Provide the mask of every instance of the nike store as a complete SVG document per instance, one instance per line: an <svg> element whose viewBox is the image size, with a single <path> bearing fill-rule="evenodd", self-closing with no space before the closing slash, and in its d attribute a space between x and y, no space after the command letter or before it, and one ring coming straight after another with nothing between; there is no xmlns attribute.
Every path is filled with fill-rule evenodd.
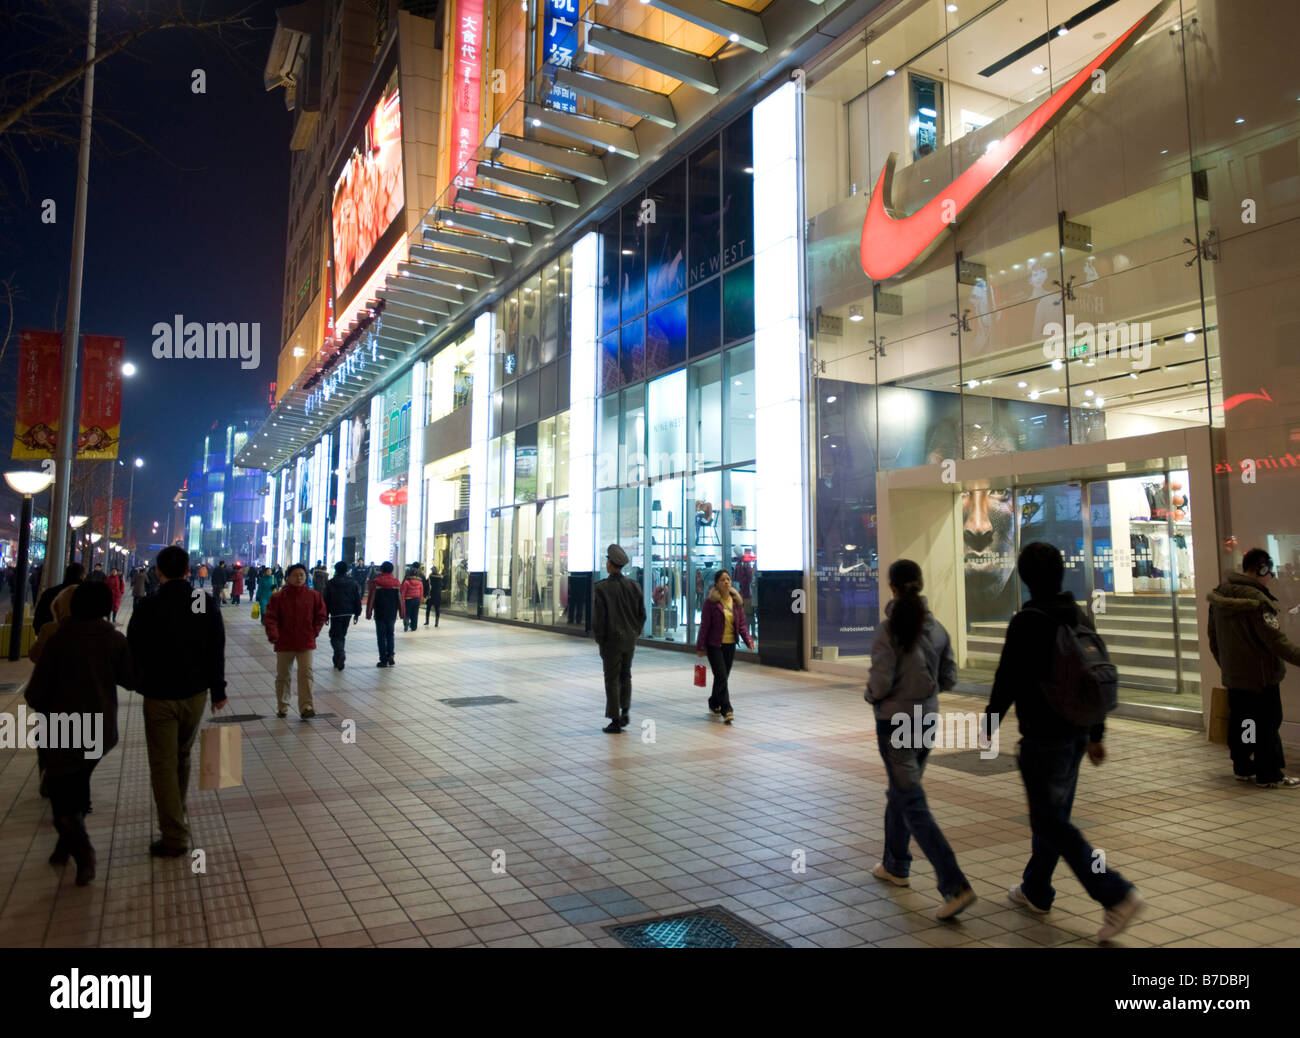
<svg viewBox="0 0 1300 1038"><path fill-rule="evenodd" d="M1300 573L1295 425L1297 332L1294 302L1300 292L1300 81L1289 43L1300 23L1294 3L1266 0L1251 5L1143 0L928 0L889 5L807 67L803 102L806 309L809 359L810 667L828 670L866 664L885 599L889 563L902 556L921 562L932 609L949 630L969 680L991 680L1006 623L1024 598L1013 564L1022 544L1049 540L1067 557L1067 586L1093 615L1121 670L1121 706L1131 715L1201 728L1219 674L1207 647L1205 594L1256 545ZM1289 579L1273 589L1286 609L1300 602ZM1296 685L1287 685L1283 704L1300 709Z"/></svg>

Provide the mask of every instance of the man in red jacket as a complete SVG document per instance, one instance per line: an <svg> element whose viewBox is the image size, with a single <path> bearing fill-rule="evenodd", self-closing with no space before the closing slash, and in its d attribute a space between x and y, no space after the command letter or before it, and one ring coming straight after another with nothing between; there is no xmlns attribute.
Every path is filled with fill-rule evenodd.
<svg viewBox="0 0 1300 1038"><path fill-rule="evenodd" d="M265 621L266 634L276 651L277 667L275 686L277 701L277 717L286 718L291 667L296 659L299 713L304 721L315 716L312 698L313 680L312 660L317 637L328 619L327 609L320 593L306 586L308 573L304 565L295 564L287 571L285 587L271 598L266 610Z"/></svg>
<svg viewBox="0 0 1300 1038"><path fill-rule="evenodd" d="M401 596L401 585L393 574L394 567L392 561L385 561L380 568L380 574L371 581L366 604L366 619L374 618L377 636L379 655L378 668L395 666L394 634L396 619L405 617L405 604Z"/></svg>

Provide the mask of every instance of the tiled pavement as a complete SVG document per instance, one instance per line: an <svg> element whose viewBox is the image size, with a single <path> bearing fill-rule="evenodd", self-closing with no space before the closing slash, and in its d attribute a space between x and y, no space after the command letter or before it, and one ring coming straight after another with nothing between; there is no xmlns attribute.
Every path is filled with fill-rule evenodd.
<svg viewBox="0 0 1300 1038"><path fill-rule="evenodd" d="M189 806L195 845L206 853L206 872L195 874L191 858L155 861L146 853L154 828L138 696L121 694L121 743L95 771L89 828L99 853L99 877L87 889L74 886L73 871L45 863L55 838L37 786L34 751L0 750L0 946L616 946L605 926L717 903L794 946L1060 946L1093 944L1101 913L1066 869L1058 870L1056 908L1044 919L1009 907L1003 890L1017 879L1030 843L1023 794L1006 744L998 761L978 762L971 751L936 751L925 780L930 803L981 899L955 923L938 924L932 871L917 850L911 890L885 888L868 874L880 851L885 786L869 710L856 683L738 663L732 678L738 721L729 729L710 717L690 679L692 657L643 647L636 656L632 729L605 736L599 661L590 641L444 616L442 627L397 634L397 667L376 669L371 625L352 627L348 670L333 672L324 639L316 663L316 721L274 719L273 653L245 608L227 608L229 678L234 711L267 715L244 724L244 786L219 792L191 792ZM1191 732L1115 720L1103 767L1083 766L1075 814L1090 839L1146 895L1148 909L1117 943L1129 946L1300 946L1300 792L1260 791L1232 782L1225 751ZM0 711L16 710L27 664L1 664ZM441 700L493 694L515 702L456 708ZM977 702L952 695L945 709L976 709ZM806 872L794 872L797 850L805 852Z"/></svg>

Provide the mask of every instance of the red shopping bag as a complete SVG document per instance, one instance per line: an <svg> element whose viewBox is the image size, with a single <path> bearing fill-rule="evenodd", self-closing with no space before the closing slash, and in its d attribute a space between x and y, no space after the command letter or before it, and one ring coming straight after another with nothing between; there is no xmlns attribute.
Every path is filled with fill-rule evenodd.
<svg viewBox="0 0 1300 1038"><path fill-rule="evenodd" d="M706 683L706 668L704 664L696 664L694 668L694 685L698 687L705 687Z"/></svg>

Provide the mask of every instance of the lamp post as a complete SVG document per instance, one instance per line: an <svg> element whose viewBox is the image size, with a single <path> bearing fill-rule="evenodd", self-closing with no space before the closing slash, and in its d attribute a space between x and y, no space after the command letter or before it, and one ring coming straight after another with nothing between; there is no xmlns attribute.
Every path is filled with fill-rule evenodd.
<svg viewBox="0 0 1300 1038"><path fill-rule="evenodd" d="M97 532L92 532L87 536L90 543L90 553L89 564L87 568L87 578L95 563L95 558L98 542L102 539L102 535Z"/></svg>
<svg viewBox="0 0 1300 1038"><path fill-rule="evenodd" d="M48 472L19 471L6 473L4 479L11 489L23 496L18 554L12 602L11 636L8 657L10 661L18 661L20 653L25 604L28 558L30 547L30 528L32 523L33 505L32 496L48 488L54 479Z"/></svg>
<svg viewBox="0 0 1300 1038"><path fill-rule="evenodd" d="M75 560L76 538L75 532L88 521L88 517L83 515L71 515L69 518L69 524L74 533L70 539L68 558L68 564L71 565Z"/></svg>
<svg viewBox="0 0 1300 1038"><path fill-rule="evenodd" d="M133 551L130 547L132 542L131 526L133 507L134 479L136 470L144 466L143 458L136 457L131 468L126 519L126 524L123 532L129 553L128 560L129 565L134 563Z"/></svg>

